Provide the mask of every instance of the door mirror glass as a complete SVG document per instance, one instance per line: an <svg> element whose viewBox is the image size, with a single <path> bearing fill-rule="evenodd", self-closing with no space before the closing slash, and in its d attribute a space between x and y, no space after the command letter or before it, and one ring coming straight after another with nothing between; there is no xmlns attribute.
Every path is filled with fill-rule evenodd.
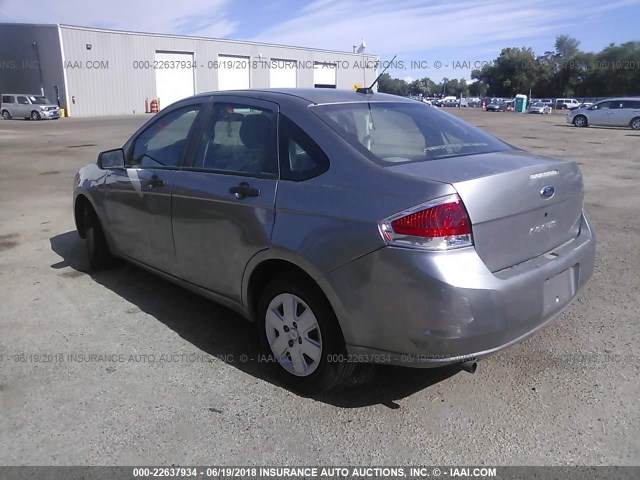
<svg viewBox="0 0 640 480"><path fill-rule="evenodd" d="M118 148L120 149L116 149L105 151L99 153L97 163L100 169L105 169L124 168L125 164L125 158L123 148Z"/></svg>

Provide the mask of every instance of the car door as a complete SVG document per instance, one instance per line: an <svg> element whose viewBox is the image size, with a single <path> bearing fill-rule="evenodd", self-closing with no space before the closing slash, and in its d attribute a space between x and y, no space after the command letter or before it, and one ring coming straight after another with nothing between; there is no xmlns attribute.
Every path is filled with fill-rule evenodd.
<svg viewBox="0 0 640 480"><path fill-rule="evenodd" d="M188 103L183 103L162 113L133 137L125 146L125 168L108 170L104 186L104 210L107 221L106 227L118 253L173 275L178 274L171 224L171 193L176 175L188 151L190 143L199 127L206 100L198 99Z"/></svg>
<svg viewBox="0 0 640 480"><path fill-rule="evenodd" d="M589 108L588 113L588 121L590 125L599 125L606 126L611 125L613 112L610 107L612 103L609 101L606 101L595 104Z"/></svg>
<svg viewBox="0 0 640 480"><path fill-rule="evenodd" d="M626 123L622 124L629 127L632 120L640 117L640 100L627 100L623 102L623 107L625 111L625 117Z"/></svg>
<svg viewBox="0 0 640 480"><path fill-rule="evenodd" d="M236 301L240 303L242 277L247 263L258 252L269 247L275 216L275 196L278 179L277 140L277 123L278 105L271 102L232 96L216 96L206 125L203 129L194 155L176 177L173 192L173 229L177 258L182 277L188 281Z"/></svg>
<svg viewBox="0 0 640 480"><path fill-rule="evenodd" d="M613 126L627 126L630 120L629 116L630 110L627 108L625 108L624 102L620 100L615 100L610 102L610 112L608 116L608 125Z"/></svg>
<svg viewBox="0 0 640 480"><path fill-rule="evenodd" d="M17 104L15 105L15 109L16 113L11 115L19 117L30 117L30 109L31 105L29 101L26 96L17 96Z"/></svg>

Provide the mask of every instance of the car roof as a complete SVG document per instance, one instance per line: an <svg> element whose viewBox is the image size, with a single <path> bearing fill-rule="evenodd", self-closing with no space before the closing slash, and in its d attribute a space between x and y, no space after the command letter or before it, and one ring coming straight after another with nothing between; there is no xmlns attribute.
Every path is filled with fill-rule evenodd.
<svg viewBox="0 0 640 480"><path fill-rule="evenodd" d="M342 90L330 88L283 88L279 89L262 89L232 90L202 93L196 96L209 96L226 95L243 96L273 101L295 98L314 104L346 103L359 102L398 102L415 103L415 100L399 96L381 93L373 93L369 94L359 93L353 90Z"/></svg>
<svg viewBox="0 0 640 480"><path fill-rule="evenodd" d="M599 103L607 101L626 101L631 100L636 101L640 100L640 97L616 97L614 98L603 99L594 103Z"/></svg>

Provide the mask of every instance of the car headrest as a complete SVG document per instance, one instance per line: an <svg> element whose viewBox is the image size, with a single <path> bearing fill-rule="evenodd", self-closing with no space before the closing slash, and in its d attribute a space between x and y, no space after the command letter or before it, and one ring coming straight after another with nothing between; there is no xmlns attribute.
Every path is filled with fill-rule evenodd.
<svg viewBox="0 0 640 480"><path fill-rule="evenodd" d="M239 133L240 139L247 148L254 149L264 148L268 145L271 126L271 121L266 115L247 115L242 122Z"/></svg>

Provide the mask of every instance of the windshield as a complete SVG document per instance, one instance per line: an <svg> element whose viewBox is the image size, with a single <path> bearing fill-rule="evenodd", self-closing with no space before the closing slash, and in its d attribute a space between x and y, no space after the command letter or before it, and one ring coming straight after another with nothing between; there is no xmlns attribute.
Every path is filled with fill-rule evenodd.
<svg viewBox="0 0 640 480"><path fill-rule="evenodd" d="M50 103L45 96L29 96L29 98L33 104L37 104L41 105L48 104Z"/></svg>
<svg viewBox="0 0 640 480"><path fill-rule="evenodd" d="M314 106L310 109L319 116L351 145L370 159L384 166L394 164L430 160L448 157L486 153L513 149L509 145L450 115L428 106L416 103L368 102L338 104Z"/></svg>

